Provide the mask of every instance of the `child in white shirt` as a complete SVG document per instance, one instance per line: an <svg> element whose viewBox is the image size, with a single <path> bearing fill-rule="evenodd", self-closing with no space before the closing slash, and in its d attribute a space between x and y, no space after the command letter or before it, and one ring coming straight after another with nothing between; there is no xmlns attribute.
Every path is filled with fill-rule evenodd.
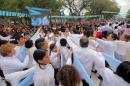
<svg viewBox="0 0 130 86"><path fill-rule="evenodd" d="M48 53L48 51L43 49L44 50L36 50L33 55L34 56L34 60L37 62L36 71L34 73L34 77L33 78L34 82L34 86L54 86L55 85L54 82L54 70L51 64L49 64L50 62L50 57Z"/></svg>

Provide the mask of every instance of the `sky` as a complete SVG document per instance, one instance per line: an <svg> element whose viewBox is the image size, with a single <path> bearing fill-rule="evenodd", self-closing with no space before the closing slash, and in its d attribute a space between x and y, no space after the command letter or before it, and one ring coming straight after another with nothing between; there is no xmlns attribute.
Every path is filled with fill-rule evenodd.
<svg viewBox="0 0 130 86"><path fill-rule="evenodd" d="M119 5L121 8L120 13L119 13L122 17L126 17L127 13L130 8L130 0L115 0Z"/></svg>

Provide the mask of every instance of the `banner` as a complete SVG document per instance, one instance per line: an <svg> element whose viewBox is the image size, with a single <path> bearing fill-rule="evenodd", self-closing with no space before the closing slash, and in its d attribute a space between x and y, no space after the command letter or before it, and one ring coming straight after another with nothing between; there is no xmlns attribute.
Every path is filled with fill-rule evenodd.
<svg viewBox="0 0 130 86"><path fill-rule="evenodd" d="M49 9L45 9L32 7L26 7L26 10L27 8L31 17L31 21L33 26L47 25L49 25L49 20L47 16L49 15L50 11Z"/></svg>

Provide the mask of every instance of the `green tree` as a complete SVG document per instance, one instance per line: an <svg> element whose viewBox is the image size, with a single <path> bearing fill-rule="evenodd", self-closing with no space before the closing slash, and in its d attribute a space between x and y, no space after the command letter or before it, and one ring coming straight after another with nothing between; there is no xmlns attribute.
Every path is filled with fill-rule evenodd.
<svg viewBox="0 0 130 86"><path fill-rule="evenodd" d="M102 13L102 11L108 11L115 12L119 12L120 10L116 2L114 2L110 0L93 0L93 2L90 6L89 12L93 15L97 15Z"/></svg>
<svg viewBox="0 0 130 86"><path fill-rule="evenodd" d="M65 8L68 8L69 12L70 10L70 15L78 15L76 16L82 15L82 12L86 10L86 8L87 10L91 2L91 0L65 0L64 5Z"/></svg>
<svg viewBox="0 0 130 86"><path fill-rule="evenodd" d="M130 8L129 11L127 13L127 18L130 18Z"/></svg>
<svg viewBox="0 0 130 86"><path fill-rule="evenodd" d="M13 11L22 12L26 11L25 7L28 6L33 7L46 8L51 10L52 12L52 14L58 14L59 12L59 8L60 10L64 2L64 0L0 0L0 7L4 9L4 10Z"/></svg>

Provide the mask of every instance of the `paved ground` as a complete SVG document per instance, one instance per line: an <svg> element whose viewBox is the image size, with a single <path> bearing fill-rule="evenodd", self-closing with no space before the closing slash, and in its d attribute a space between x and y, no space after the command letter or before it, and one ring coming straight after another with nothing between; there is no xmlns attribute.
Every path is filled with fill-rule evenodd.
<svg viewBox="0 0 130 86"><path fill-rule="evenodd" d="M97 74L92 74L92 79L94 82L95 86L99 86L99 82L100 82L96 75Z"/></svg>

